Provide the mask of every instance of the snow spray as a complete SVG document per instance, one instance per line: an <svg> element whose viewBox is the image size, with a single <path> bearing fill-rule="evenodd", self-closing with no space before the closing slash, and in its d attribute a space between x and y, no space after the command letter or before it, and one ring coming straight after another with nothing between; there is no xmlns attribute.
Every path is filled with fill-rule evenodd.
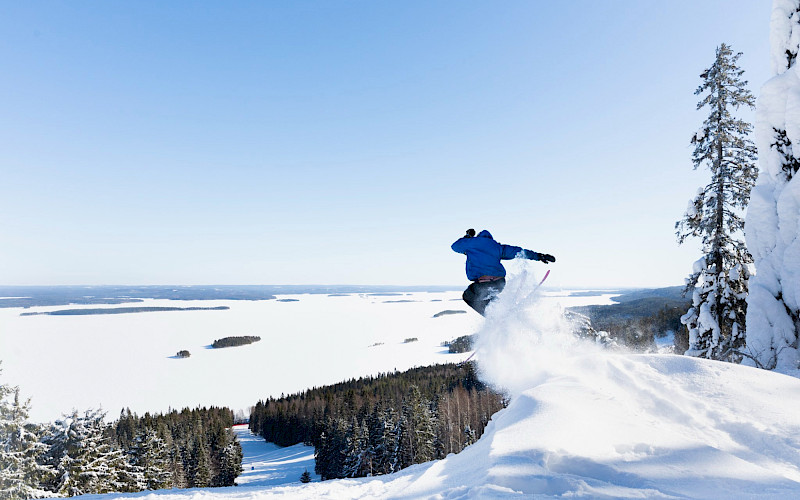
<svg viewBox="0 0 800 500"><path fill-rule="evenodd" d="M573 326L565 316L563 308L555 301L544 298L538 280L527 267L525 259L514 259L508 264L509 272L506 287L486 309L486 320L475 336L478 371L482 380L496 388L508 392L512 397L563 371L568 357L577 350L583 352L593 348L580 341L573 333Z"/></svg>

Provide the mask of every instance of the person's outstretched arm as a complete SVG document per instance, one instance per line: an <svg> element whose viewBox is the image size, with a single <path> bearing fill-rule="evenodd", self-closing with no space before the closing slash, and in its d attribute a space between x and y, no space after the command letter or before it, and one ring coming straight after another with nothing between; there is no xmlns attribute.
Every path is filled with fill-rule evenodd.
<svg viewBox="0 0 800 500"><path fill-rule="evenodd" d="M503 245L502 258L505 259L512 259L521 254L522 257L530 260L539 261L548 264L551 262L555 262L556 258L549 254L541 253L519 247L508 245Z"/></svg>

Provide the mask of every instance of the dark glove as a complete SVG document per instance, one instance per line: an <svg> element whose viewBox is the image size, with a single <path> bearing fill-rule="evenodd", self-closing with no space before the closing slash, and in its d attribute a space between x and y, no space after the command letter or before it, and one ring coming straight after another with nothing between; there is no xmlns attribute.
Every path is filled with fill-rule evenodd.
<svg viewBox="0 0 800 500"><path fill-rule="evenodd" d="M550 262L554 262L557 260L551 255L542 253L538 253L538 260L544 263L545 264L549 264Z"/></svg>
<svg viewBox="0 0 800 500"><path fill-rule="evenodd" d="M467 230L465 236L463 237L470 237L468 238L475 237L476 233L474 229L471 228Z"/></svg>

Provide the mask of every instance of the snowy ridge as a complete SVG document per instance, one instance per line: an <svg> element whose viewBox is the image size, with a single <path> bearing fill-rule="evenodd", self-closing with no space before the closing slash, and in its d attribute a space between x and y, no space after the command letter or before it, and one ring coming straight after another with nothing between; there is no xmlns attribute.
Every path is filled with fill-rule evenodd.
<svg viewBox="0 0 800 500"><path fill-rule="evenodd" d="M564 498L800 498L800 380L784 375L731 364L679 356L612 353L575 340L558 306L540 301L524 271L509 280L510 285L493 306L479 334L477 357L484 377L509 389L512 399L509 407L494 416L482 439L459 454L386 476L271 487L242 486L233 488L153 492L116 496L159 499L364 498L410 499L425 498Z"/></svg>

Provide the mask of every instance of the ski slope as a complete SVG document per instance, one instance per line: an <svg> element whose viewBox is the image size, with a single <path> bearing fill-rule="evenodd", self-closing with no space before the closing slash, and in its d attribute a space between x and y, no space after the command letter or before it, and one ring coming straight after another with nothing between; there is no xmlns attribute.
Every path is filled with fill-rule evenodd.
<svg viewBox="0 0 800 500"><path fill-rule="evenodd" d="M389 476L274 486L254 486L252 481L235 488L149 492L127 495L95 496L99 498L122 497L165 499L347 499L585 498L800 499L800 379L749 367L672 355L646 355L605 351L574 338L561 310L524 286L510 286L488 313L479 331L476 357L485 380L507 389L512 398L509 407L495 414L482 439L459 454L441 460L418 465Z"/></svg>
<svg viewBox="0 0 800 500"><path fill-rule="evenodd" d="M314 473L314 447L301 444L282 448L272 443L268 443L262 438L250 432L247 425L235 425L234 431L242 447L244 457L242 464L243 472L237 479L237 484L241 486L275 486L298 481L304 471L308 471L314 479L318 481L320 477Z"/></svg>

